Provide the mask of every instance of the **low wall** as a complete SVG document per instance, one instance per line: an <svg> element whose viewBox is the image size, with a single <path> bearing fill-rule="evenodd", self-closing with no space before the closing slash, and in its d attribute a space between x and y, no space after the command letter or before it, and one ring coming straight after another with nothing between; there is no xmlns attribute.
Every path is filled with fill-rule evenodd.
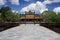
<svg viewBox="0 0 60 40"><path fill-rule="evenodd" d="M10 22L6 22L4 23L0 23L0 32L10 28L14 27L19 25L19 23Z"/></svg>
<svg viewBox="0 0 60 40"><path fill-rule="evenodd" d="M52 30L58 33L60 33L60 23L40 23L40 26L43 26Z"/></svg>

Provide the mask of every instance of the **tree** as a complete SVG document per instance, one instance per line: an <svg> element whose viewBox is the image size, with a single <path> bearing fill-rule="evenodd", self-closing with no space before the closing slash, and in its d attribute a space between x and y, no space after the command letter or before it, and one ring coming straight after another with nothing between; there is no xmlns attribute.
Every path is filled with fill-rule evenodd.
<svg viewBox="0 0 60 40"><path fill-rule="evenodd" d="M4 22L3 18L2 20L2 15L0 13L0 22Z"/></svg>
<svg viewBox="0 0 60 40"><path fill-rule="evenodd" d="M56 20L55 16L56 18L56 13L52 11L45 11L42 13L44 22L55 22Z"/></svg>
<svg viewBox="0 0 60 40"><path fill-rule="evenodd" d="M59 23L60 23L60 13L58 13L56 17L56 22Z"/></svg>
<svg viewBox="0 0 60 40"><path fill-rule="evenodd" d="M16 22L20 21L20 15L18 13L14 12L7 11L9 12L5 13L7 14L6 17L8 22Z"/></svg>
<svg viewBox="0 0 60 40"><path fill-rule="evenodd" d="M3 19L6 23L6 21L9 22L16 22L20 20L20 15L18 13L14 12L12 12L10 7L3 7L0 9L1 19L2 21Z"/></svg>
<svg viewBox="0 0 60 40"><path fill-rule="evenodd" d="M4 21L5 20L6 20L5 16L6 18L6 13L9 11L11 11L11 8L9 7L2 7L0 10L0 12Z"/></svg>
<svg viewBox="0 0 60 40"><path fill-rule="evenodd" d="M19 22L20 20L20 15L18 13L14 12L13 14L12 12L12 21L15 22Z"/></svg>

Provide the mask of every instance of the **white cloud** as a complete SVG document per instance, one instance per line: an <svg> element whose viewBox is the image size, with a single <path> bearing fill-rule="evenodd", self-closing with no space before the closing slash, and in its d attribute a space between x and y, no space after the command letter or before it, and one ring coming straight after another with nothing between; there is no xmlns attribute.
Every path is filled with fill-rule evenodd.
<svg viewBox="0 0 60 40"><path fill-rule="evenodd" d="M60 0L46 0L42 3L45 4L57 3L60 2Z"/></svg>
<svg viewBox="0 0 60 40"><path fill-rule="evenodd" d="M14 12L18 13L18 11L12 10L13 14Z"/></svg>
<svg viewBox="0 0 60 40"><path fill-rule="evenodd" d="M47 4L51 4L53 2L49 1L45 1L42 3L46 5Z"/></svg>
<svg viewBox="0 0 60 40"><path fill-rule="evenodd" d="M4 5L6 2L6 0L0 0L0 5Z"/></svg>
<svg viewBox="0 0 60 40"><path fill-rule="evenodd" d="M60 12L60 7L57 7L52 10L57 13Z"/></svg>
<svg viewBox="0 0 60 40"><path fill-rule="evenodd" d="M29 5L21 9L21 13L22 12L28 11L26 12L31 11L40 11L41 13L46 10L48 10L45 5L38 1L36 3L32 3Z"/></svg>
<svg viewBox="0 0 60 40"><path fill-rule="evenodd" d="M19 5L19 0L8 0L12 3L11 4Z"/></svg>

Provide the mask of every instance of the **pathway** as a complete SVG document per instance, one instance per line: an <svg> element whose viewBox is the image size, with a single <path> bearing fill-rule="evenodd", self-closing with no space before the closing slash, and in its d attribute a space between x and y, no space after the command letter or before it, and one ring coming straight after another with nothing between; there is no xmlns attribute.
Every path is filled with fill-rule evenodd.
<svg viewBox="0 0 60 40"><path fill-rule="evenodd" d="M58 34L44 27L40 26L38 25L40 24L34 24L36 25L32 24L20 24L22 25L9 29L2 32L0 32L0 40L60 40L60 34Z"/></svg>

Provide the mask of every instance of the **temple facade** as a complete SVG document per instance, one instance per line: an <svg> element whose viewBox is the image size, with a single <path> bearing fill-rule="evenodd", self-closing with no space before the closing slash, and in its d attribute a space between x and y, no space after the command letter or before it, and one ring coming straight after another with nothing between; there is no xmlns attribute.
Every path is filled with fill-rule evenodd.
<svg viewBox="0 0 60 40"><path fill-rule="evenodd" d="M28 11L30 12L25 12L25 14L22 14L21 17L21 21L33 21L31 22L38 21L42 21L42 17L38 14L35 14L35 12Z"/></svg>

